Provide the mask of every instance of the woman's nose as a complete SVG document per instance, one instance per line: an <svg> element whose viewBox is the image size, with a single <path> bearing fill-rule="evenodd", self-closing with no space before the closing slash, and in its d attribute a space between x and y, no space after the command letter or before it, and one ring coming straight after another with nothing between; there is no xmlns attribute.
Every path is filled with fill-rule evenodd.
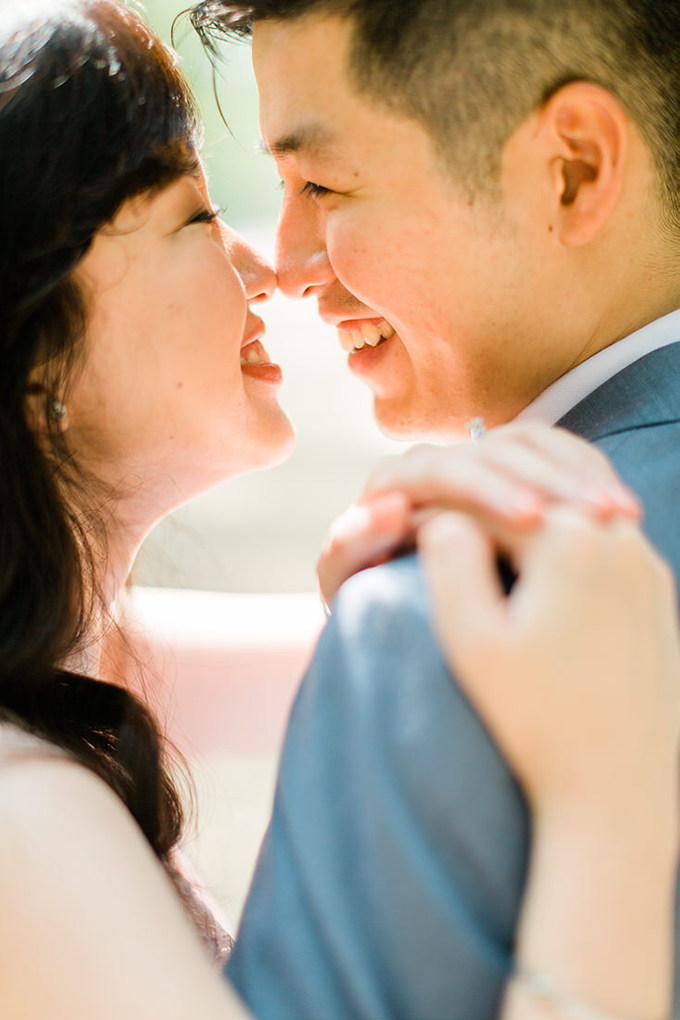
<svg viewBox="0 0 680 1020"><path fill-rule="evenodd" d="M277 279L275 271L265 258L242 237L227 227L227 244L234 267L242 279L246 293L249 302L265 301L271 298L277 289Z"/></svg>

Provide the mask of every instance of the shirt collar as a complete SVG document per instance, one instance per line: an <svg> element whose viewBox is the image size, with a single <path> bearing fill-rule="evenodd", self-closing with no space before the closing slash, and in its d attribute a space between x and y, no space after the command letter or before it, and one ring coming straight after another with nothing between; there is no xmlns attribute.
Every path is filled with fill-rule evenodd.
<svg viewBox="0 0 680 1020"><path fill-rule="evenodd" d="M553 425L588 395L618 373L646 355L680 340L680 308L651 323L595 354L556 380L522 411L516 416L515 421L535 420Z"/></svg>

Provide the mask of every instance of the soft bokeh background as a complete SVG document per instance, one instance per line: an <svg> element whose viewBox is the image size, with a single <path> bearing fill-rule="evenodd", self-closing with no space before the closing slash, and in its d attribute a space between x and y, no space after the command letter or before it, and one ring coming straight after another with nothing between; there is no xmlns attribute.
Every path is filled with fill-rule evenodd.
<svg viewBox="0 0 680 1020"><path fill-rule="evenodd" d="M268 326L267 349L285 370L281 401L295 425L298 439L295 455L282 467L229 482L179 511L155 530L139 558L134 577L138 584L241 592L314 590L316 557L328 523L356 497L372 463L380 456L400 449L380 435L372 417L370 392L349 374L335 334L316 317L316 302L289 302L279 296L261 311ZM225 219L271 257L279 198L278 181L273 161L258 151L257 95L247 43L225 45L217 79L186 18L180 18L175 28L175 43L202 110L206 129L204 152L214 204L226 208ZM169 41L174 20L183 9L182 0L146 0L142 9L161 36ZM221 120L213 86L230 129Z"/></svg>

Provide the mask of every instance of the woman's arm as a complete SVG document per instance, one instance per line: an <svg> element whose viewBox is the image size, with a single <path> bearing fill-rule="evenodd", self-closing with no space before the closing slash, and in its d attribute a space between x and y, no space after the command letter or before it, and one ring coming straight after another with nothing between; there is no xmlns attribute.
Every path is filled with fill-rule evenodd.
<svg viewBox="0 0 680 1020"><path fill-rule="evenodd" d="M162 1018L166 1020L246 1020L245 1010L210 965L170 883L127 810L110 789L94 775L67 760L37 757L1 767L0 781L0 1015L18 1020L48 1017L52 1020L106 1020Z"/></svg>
<svg viewBox="0 0 680 1020"><path fill-rule="evenodd" d="M670 1015L672 998L672 959L676 865L676 841L662 817L670 813L631 799L630 808L622 818L602 804L596 818L576 810L571 818L538 819L534 827L529 880L524 899L516 949L516 964L529 976L509 983L502 1020L543 1020L547 1017L570 1018L574 1001L585 1003L615 1017L659 1020ZM549 975L547 996L537 994L544 982L543 975Z"/></svg>
<svg viewBox="0 0 680 1020"><path fill-rule="evenodd" d="M548 512L542 528L505 549L512 554L520 578L508 597L496 578L496 545L476 523L455 514L430 522L420 537L442 645L459 679L524 788L532 811L533 832L531 866L516 945L517 980L510 981L502 1020L579 1016L578 1002L622 1018L661 1018L670 1014L677 842L677 758L680 709L680 672L674 588L670 573L633 524L622 519L603 525L565 507ZM546 996L538 994L545 973Z"/></svg>

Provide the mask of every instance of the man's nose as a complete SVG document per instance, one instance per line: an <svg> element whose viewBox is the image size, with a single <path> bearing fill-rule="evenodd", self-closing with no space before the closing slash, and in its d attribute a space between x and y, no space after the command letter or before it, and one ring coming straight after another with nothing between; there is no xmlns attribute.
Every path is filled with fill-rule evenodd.
<svg viewBox="0 0 680 1020"><path fill-rule="evenodd" d="M277 279L275 271L262 254L255 249L242 237L230 228L226 228L227 232L226 241L232 263L242 280L249 303L269 300L277 289Z"/></svg>
<svg viewBox="0 0 680 1020"><path fill-rule="evenodd" d="M288 297L296 299L320 295L335 278L326 250L323 212L309 200L293 198L284 202L281 208L277 230L276 247L276 265L279 289Z"/></svg>

